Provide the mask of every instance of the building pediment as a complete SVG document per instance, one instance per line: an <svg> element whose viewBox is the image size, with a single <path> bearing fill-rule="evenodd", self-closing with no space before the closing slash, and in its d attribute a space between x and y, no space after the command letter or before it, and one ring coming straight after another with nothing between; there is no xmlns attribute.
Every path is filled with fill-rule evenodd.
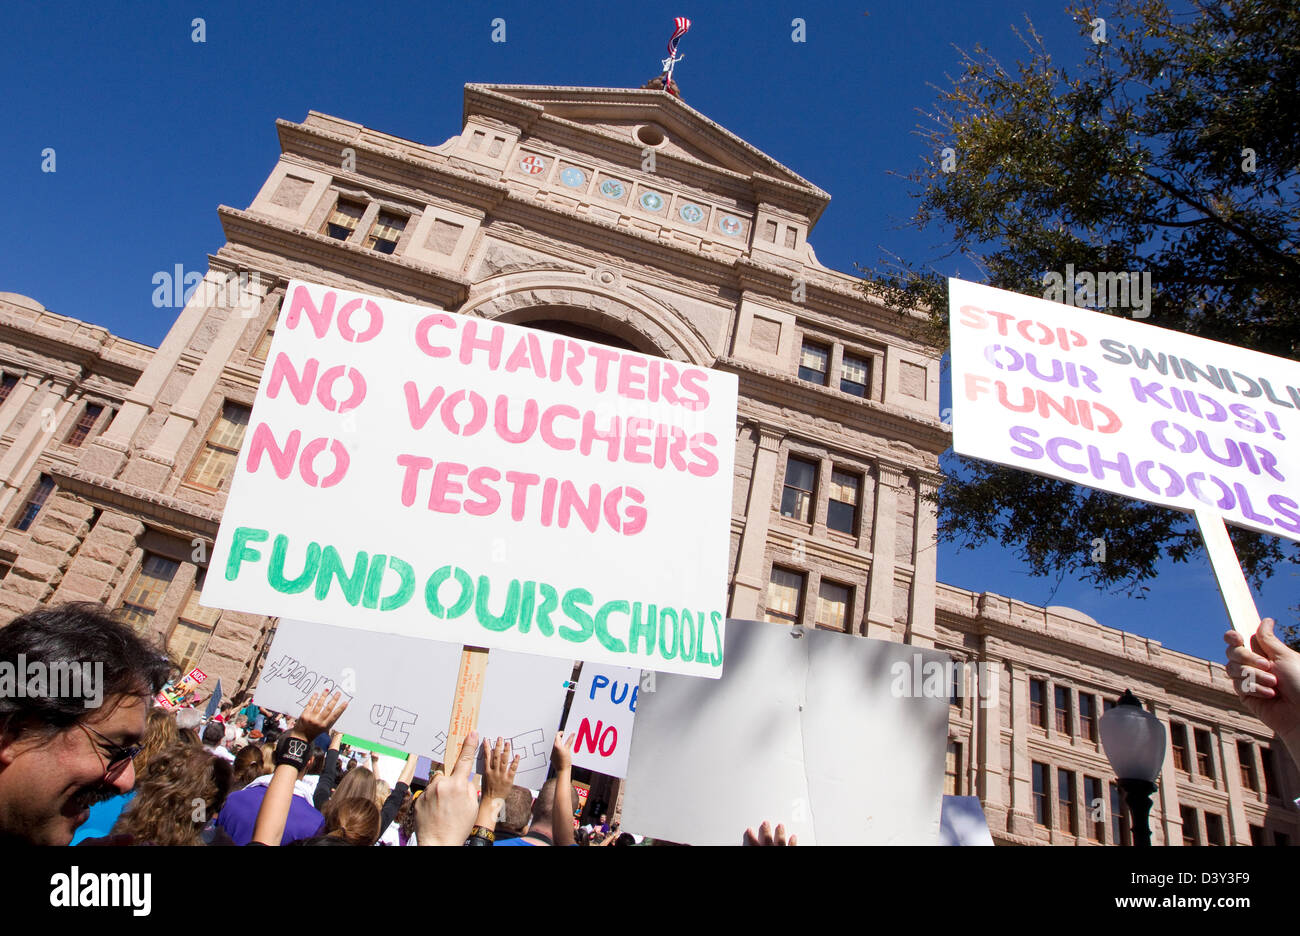
<svg viewBox="0 0 1300 936"><path fill-rule="evenodd" d="M497 119L522 128L528 135L545 136L549 125L588 132L594 140L620 141L638 149L650 148L662 156L673 157L707 167L733 180L739 177L757 185L799 194L814 222L831 197L824 191L669 93L657 90L480 84L470 84L465 87L464 117L481 116Z"/></svg>

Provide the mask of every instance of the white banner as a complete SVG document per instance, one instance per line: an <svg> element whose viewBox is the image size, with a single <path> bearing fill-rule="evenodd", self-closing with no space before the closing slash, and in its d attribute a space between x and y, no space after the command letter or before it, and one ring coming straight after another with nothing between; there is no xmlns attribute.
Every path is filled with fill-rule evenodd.
<svg viewBox="0 0 1300 936"><path fill-rule="evenodd" d="M949 279L954 449L959 453L1182 510L1208 509L1235 525L1300 541L1300 363L1126 319L962 281Z"/></svg>
<svg viewBox="0 0 1300 936"><path fill-rule="evenodd" d="M291 281L231 486L203 596L205 606L313 620L342 627L710 677L721 673L732 494L737 378L728 374L512 325Z"/></svg>
<svg viewBox="0 0 1300 936"><path fill-rule="evenodd" d="M616 777L625 777L639 691L640 670L621 667L613 667L589 662L584 664L567 719L565 732L577 734L573 765Z"/></svg>

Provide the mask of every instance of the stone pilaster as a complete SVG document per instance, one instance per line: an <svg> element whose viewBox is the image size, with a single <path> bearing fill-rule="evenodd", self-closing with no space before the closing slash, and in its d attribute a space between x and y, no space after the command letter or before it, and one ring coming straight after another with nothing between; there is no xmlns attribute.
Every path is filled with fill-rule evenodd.
<svg viewBox="0 0 1300 936"><path fill-rule="evenodd" d="M899 487L905 483L904 466L882 460L877 465L876 501L873 522L872 549L866 636L874 638L890 639L894 629L893 608L897 496Z"/></svg>
<svg viewBox="0 0 1300 936"><path fill-rule="evenodd" d="M138 537L144 533L144 525L133 517L105 511L85 537L82 546L54 594L54 601L83 601L108 602L116 585L130 562Z"/></svg>
<svg viewBox="0 0 1300 936"><path fill-rule="evenodd" d="M937 567L937 509L933 499L943 478L937 475L921 472L917 475L916 532L912 562L914 572L911 595L910 621L906 641L917 646L934 647Z"/></svg>
<svg viewBox="0 0 1300 936"><path fill-rule="evenodd" d="M1010 791L1011 795L1011 812L1008 818L1007 832L1027 838L1033 838L1035 825L1032 797L1032 769L1028 746L1029 727L1028 722L1029 692L1029 678L1027 672L1015 667L1008 660L1011 682L1011 722L1012 726Z"/></svg>
<svg viewBox="0 0 1300 936"><path fill-rule="evenodd" d="M1228 829L1224 831L1228 836L1228 844L1237 845L1251 845L1248 821L1244 809L1240 764L1234 736L1220 725L1213 729L1220 748L1220 757L1228 799Z"/></svg>
<svg viewBox="0 0 1300 936"><path fill-rule="evenodd" d="M730 612L731 618L754 619L761 599L765 592L766 584L762 574L779 450L784 434L778 430L755 424L754 428L759 436L746 508L746 521L741 537Z"/></svg>
<svg viewBox="0 0 1300 936"><path fill-rule="evenodd" d="M56 492L46 503L29 531L30 539L0 587L0 614L7 618L21 614L48 600L65 578L78 548L87 533L94 509L68 495Z"/></svg>

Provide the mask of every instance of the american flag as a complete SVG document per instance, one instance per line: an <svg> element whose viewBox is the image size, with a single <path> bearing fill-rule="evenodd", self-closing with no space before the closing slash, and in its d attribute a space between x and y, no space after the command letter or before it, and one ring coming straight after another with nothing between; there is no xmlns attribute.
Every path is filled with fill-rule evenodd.
<svg viewBox="0 0 1300 936"><path fill-rule="evenodd" d="M676 56L677 45L678 41L689 29L691 25L691 21L687 18L683 17L676 17L674 31L668 43L668 51L670 56Z"/></svg>

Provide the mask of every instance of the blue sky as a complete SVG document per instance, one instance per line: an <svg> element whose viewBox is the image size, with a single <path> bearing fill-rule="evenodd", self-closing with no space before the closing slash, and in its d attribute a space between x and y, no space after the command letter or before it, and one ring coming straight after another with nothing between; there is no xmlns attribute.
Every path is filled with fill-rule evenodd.
<svg viewBox="0 0 1300 936"><path fill-rule="evenodd" d="M7 50L0 58L0 190L7 220L0 228L0 290L30 295L52 309L153 345L161 341L176 311L152 307L153 275L178 265L200 272L224 240L215 209L220 203L246 209L277 160L276 118L300 121L311 108L434 145L459 132L465 82L637 87L658 72L674 15L692 18L677 75L686 102L829 192L834 199L810 238L822 263L844 271L880 262L884 251L924 262L944 253L941 234L906 227L913 205L901 175L918 165L924 152L915 131L936 100L932 87L959 73L958 47L982 45L1010 64L1023 50L1013 31L1029 17L1059 61L1073 63L1086 47L1060 1L831 2L631 4L557 2L353 3L148 2L94 5L7 0L0 14ZM1033 602L1071 605L1105 623L1160 640L1169 647L1220 660L1226 619L1206 562L1167 566L1144 601L1108 595L1071 580L1032 578L1013 556L995 546L968 553L940 547L940 580ZM1282 616L1300 600L1300 579L1293 564L1275 576L1258 598L1262 611ZM978 272L946 260L939 272L977 278ZM56 172L41 172L42 151L54 148ZM493 19L504 19L506 42L492 43ZM205 43L191 41L195 17L204 18ZM806 42L792 42L795 18L803 19Z"/></svg>

